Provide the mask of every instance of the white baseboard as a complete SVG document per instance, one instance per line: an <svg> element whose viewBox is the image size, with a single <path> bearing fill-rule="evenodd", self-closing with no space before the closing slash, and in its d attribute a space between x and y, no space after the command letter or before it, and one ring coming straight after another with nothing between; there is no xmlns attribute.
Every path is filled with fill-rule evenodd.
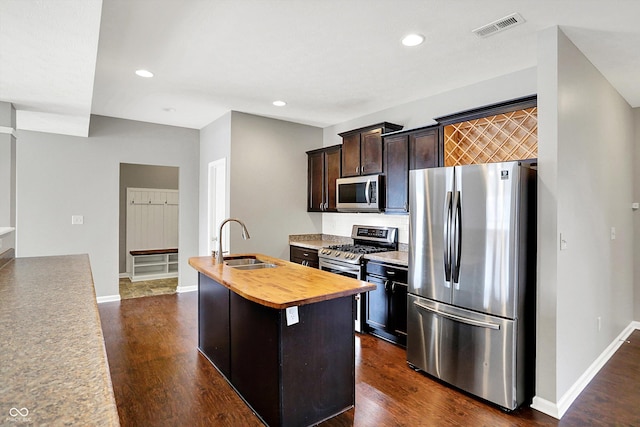
<svg viewBox="0 0 640 427"><path fill-rule="evenodd" d="M121 273L119 274L119 278L128 278L130 277L129 273L125 272L126 273Z"/></svg>
<svg viewBox="0 0 640 427"><path fill-rule="evenodd" d="M635 329L640 329L640 322L636 321L632 321L606 349L601 354L559 400L557 403L551 402L541 397L535 396L532 403L531 408L544 413L557 419L561 419L571 405L589 383Z"/></svg>
<svg viewBox="0 0 640 427"><path fill-rule="evenodd" d="M106 302L111 302L120 301L121 299L120 295L118 294L114 295L113 295L98 297L96 299L98 304Z"/></svg>
<svg viewBox="0 0 640 427"><path fill-rule="evenodd" d="M192 285L190 286L178 286L176 290L177 293L181 293L197 291L198 290L198 286L196 285Z"/></svg>

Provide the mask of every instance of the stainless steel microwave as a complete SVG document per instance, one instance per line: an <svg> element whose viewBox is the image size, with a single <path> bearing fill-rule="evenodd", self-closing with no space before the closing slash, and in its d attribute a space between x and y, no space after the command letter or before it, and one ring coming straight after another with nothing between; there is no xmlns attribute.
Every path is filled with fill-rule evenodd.
<svg viewBox="0 0 640 427"><path fill-rule="evenodd" d="M384 175L371 175L336 179L336 190L337 210L340 212L381 212L384 208Z"/></svg>

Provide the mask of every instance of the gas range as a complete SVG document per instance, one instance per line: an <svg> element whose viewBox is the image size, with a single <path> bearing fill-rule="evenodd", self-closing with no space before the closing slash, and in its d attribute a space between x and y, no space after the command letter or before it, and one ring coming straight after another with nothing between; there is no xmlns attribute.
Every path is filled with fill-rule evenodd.
<svg viewBox="0 0 640 427"><path fill-rule="evenodd" d="M355 243L346 245L334 245L323 248L319 250L318 255L321 260L358 265L362 264L364 255L374 253L397 250L397 228L389 227L365 226L353 225L351 236Z"/></svg>
<svg viewBox="0 0 640 427"><path fill-rule="evenodd" d="M354 243L350 245L334 245L323 248L318 251L319 269L364 281L364 258L365 254L397 250L398 246L397 239L397 228L353 225L351 236ZM356 303L355 330L361 333L364 329L364 320L362 314L363 301L360 295L355 296Z"/></svg>

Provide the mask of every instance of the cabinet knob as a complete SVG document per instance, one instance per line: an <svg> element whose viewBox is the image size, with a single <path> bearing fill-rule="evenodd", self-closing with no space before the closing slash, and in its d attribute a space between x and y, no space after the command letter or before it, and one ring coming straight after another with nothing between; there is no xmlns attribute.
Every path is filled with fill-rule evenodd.
<svg viewBox="0 0 640 427"><path fill-rule="evenodd" d="M355 173L358 174L359 173L359 169L358 165L355 169Z"/></svg>

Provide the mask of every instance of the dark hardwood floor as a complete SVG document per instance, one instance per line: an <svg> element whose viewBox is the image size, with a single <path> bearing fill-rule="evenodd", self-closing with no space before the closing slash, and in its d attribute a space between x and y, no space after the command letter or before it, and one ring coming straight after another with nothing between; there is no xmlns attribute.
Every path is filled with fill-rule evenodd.
<svg viewBox="0 0 640 427"><path fill-rule="evenodd" d="M197 292L140 298L100 304L99 309L116 401L122 426L258 426L262 424L211 364L197 350ZM524 406L509 414L408 368L403 349L370 336L356 334L356 407L323 423L322 426L578 426L640 426L640 331L635 331L589 385L560 421Z"/></svg>

